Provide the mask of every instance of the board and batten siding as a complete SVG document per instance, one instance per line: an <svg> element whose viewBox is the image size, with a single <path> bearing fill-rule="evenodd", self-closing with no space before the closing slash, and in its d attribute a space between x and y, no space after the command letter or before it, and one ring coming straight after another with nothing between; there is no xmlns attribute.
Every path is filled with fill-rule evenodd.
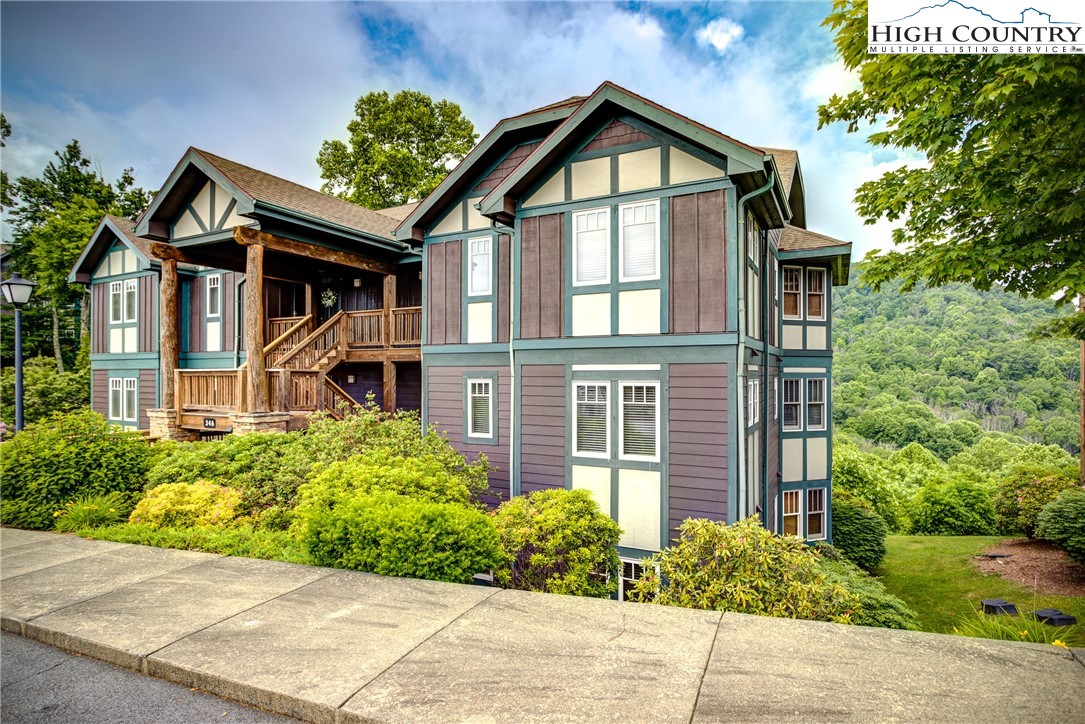
<svg viewBox="0 0 1085 724"><path fill-rule="evenodd" d="M510 261L511 247L509 235L499 235L497 262L498 268L497 293L497 343L508 343L510 335L510 286L511 282L510 273L511 265Z"/></svg>
<svg viewBox="0 0 1085 724"><path fill-rule="evenodd" d="M487 367L429 366L426 375L427 392L426 396L427 422L437 425L439 430L446 433L452 447L466 456L469 461L474 461L480 452L485 454L492 468L489 477L489 490L482 500L487 504L493 506L510 497L510 477L509 473L511 374L507 368ZM496 430L499 444L485 445L463 443L463 425L464 406L463 391L465 373L489 373L498 372Z"/></svg>
<svg viewBox="0 0 1085 724"><path fill-rule="evenodd" d="M461 307L463 292L461 241L456 240L446 242L426 244L427 266L427 345L459 344L462 342L461 331Z"/></svg>
<svg viewBox="0 0 1085 724"><path fill-rule="evenodd" d="M146 411L158 407L157 380L157 371L152 369L139 370L138 376L139 382L138 396L139 400L138 428L145 430L149 429L149 417Z"/></svg>
<svg viewBox="0 0 1085 724"><path fill-rule="evenodd" d="M667 413L669 442L669 508L668 515L671 541L677 539L677 529L686 518L705 518L727 522L727 494L728 466L727 445L728 377L726 364L670 364L669 369L669 404Z"/></svg>
<svg viewBox="0 0 1085 724"><path fill-rule="evenodd" d="M108 418L109 374L107 370L95 369L92 373L92 385L91 389L92 403L92 410Z"/></svg>
<svg viewBox="0 0 1085 724"><path fill-rule="evenodd" d="M723 190L672 197L670 201L669 256L670 280L670 332L678 334L726 331L727 304L726 271L725 206L726 198Z"/></svg>
<svg viewBox="0 0 1085 724"><path fill-rule="evenodd" d="M91 353L95 354L108 353L109 337L109 282L95 283L91 286L91 308L92 312L91 331L92 336Z"/></svg>
<svg viewBox="0 0 1085 724"><path fill-rule="evenodd" d="M526 218L521 221L520 259L521 263L520 290L520 339L561 338L564 317L565 241L564 237L565 225L563 213L542 216Z"/></svg>
<svg viewBox="0 0 1085 724"><path fill-rule="evenodd" d="M521 488L523 494L544 489L565 488L566 464L566 424L567 420L565 370L563 365L522 365L520 373L521 449L519 460Z"/></svg>
<svg viewBox="0 0 1085 724"><path fill-rule="evenodd" d="M158 275L146 275L139 278L137 297L138 309L138 352L157 352L159 343L159 331L157 315L158 297Z"/></svg>

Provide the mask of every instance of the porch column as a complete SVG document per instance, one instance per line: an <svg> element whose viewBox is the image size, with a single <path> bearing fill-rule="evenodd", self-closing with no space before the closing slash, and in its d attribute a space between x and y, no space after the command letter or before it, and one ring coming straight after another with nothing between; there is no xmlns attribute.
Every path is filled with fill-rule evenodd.
<svg viewBox="0 0 1085 724"><path fill-rule="evenodd" d="M385 348L391 348L395 341L394 336L395 332L392 311L396 303L396 277L394 273L384 275L383 291L384 303ZM383 363L383 391L384 409L388 412L394 412L396 408L396 368L394 362L385 359Z"/></svg>
<svg viewBox="0 0 1085 724"><path fill-rule="evenodd" d="M256 244L246 244L246 289L245 312L248 382L248 412L268 412L268 400L267 377L263 352L265 344L264 337L265 319L263 299L264 255L264 247Z"/></svg>
<svg viewBox="0 0 1085 724"><path fill-rule="evenodd" d="M170 410L176 409L175 372L179 366L178 299L178 283L177 260L164 257L161 261L162 272L160 286L160 357L161 379L161 407Z"/></svg>
<svg viewBox="0 0 1085 724"><path fill-rule="evenodd" d="M394 412L396 408L396 387L397 383L395 362L384 360L383 365L383 391L384 409L388 412Z"/></svg>

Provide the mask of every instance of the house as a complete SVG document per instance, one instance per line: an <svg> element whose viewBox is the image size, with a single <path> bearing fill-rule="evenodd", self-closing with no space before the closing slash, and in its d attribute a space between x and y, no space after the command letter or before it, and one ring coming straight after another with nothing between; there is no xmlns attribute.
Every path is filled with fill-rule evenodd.
<svg viewBox="0 0 1085 724"><path fill-rule="evenodd" d="M73 271L73 279L92 284L94 315L94 405L115 420L172 437L301 427L309 413L361 398L370 389L387 409L420 407L424 422L447 432L454 447L470 456L484 453L495 468L490 477L492 500L554 487L586 488L624 530L620 549L632 578L641 557L667 544L688 516L732 522L755 514L772 530L815 540L831 540L831 287L847 283L851 245L806 229L805 187L796 151L750 146L608 82L589 96L572 98L500 121L422 203L375 213L196 149L188 150L149 208L135 224L107 217Z"/></svg>

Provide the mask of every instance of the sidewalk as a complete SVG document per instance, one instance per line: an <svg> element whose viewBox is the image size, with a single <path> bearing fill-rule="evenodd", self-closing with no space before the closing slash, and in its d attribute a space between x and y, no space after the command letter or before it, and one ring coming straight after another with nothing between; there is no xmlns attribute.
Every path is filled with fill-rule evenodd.
<svg viewBox="0 0 1085 724"><path fill-rule="evenodd" d="M791 721L893 720L1085 722L1085 659L1051 647L690 610L383 577L359 573L79 539L55 534L2 529L0 533L0 605L4 630L299 719L316 722L393 721Z"/></svg>

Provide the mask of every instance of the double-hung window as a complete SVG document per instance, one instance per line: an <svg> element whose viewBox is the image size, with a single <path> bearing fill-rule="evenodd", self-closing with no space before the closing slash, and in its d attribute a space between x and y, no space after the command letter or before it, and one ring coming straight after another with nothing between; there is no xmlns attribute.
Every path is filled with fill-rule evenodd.
<svg viewBox="0 0 1085 724"><path fill-rule="evenodd" d="M138 279L128 279L124 281L124 322L129 323L136 322L138 317Z"/></svg>
<svg viewBox="0 0 1085 724"><path fill-rule="evenodd" d="M807 379L807 430L826 430L825 409L825 386L826 380L822 378Z"/></svg>
<svg viewBox="0 0 1085 724"><path fill-rule="evenodd" d="M783 534L801 537L802 491L792 490L783 492L783 508L782 512L783 524Z"/></svg>
<svg viewBox="0 0 1085 724"><path fill-rule="evenodd" d="M130 422L137 422L138 396L138 378L124 378L124 411L123 416L125 421Z"/></svg>
<svg viewBox="0 0 1085 724"><path fill-rule="evenodd" d="M807 512L806 539L811 540L822 540L826 538L825 525L825 488L807 489Z"/></svg>
<svg viewBox="0 0 1085 724"><path fill-rule="evenodd" d="M748 413L747 418L749 427L757 424L760 420L760 380L748 380Z"/></svg>
<svg viewBox="0 0 1085 724"><path fill-rule="evenodd" d="M124 404L123 387L124 380L120 378L110 378L109 385L108 418L114 421L119 421L123 420L123 408Z"/></svg>
<svg viewBox="0 0 1085 724"><path fill-rule="evenodd" d="M807 269L807 278L806 302L807 310L807 320L825 321L825 269Z"/></svg>
<svg viewBox="0 0 1085 724"><path fill-rule="evenodd" d="M783 379L783 431L799 431L803 430L802 417L802 379Z"/></svg>
<svg viewBox="0 0 1085 724"><path fill-rule="evenodd" d="M118 422L138 422L138 378L133 377L129 378L109 378L108 419Z"/></svg>
<svg viewBox="0 0 1085 724"><path fill-rule="evenodd" d="M784 302L783 319L799 320L803 319L801 306L802 288L802 269L795 267L783 267L783 284Z"/></svg>
<svg viewBox="0 0 1085 724"><path fill-rule="evenodd" d="M209 318L216 318L221 316L221 286L222 276L218 274L206 276L206 316Z"/></svg>
<svg viewBox="0 0 1085 724"><path fill-rule="evenodd" d="M574 383L574 415L573 422L574 454L579 456L605 458L609 458L609 430L610 424L609 383Z"/></svg>
<svg viewBox="0 0 1085 724"><path fill-rule="evenodd" d="M610 279L610 209L594 209L575 213L573 217L573 261L574 267L573 286L582 286L607 283Z"/></svg>
<svg viewBox="0 0 1085 724"><path fill-rule="evenodd" d="M493 438L493 407L492 380L467 380L468 396L468 433L469 437L488 438Z"/></svg>
<svg viewBox="0 0 1085 724"><path fill-rule="evenodd" d="M109 320L111 324L116 324L123 323L124 319L124 296L123 291L124 283L120 281L110 282L110 313Z"/></svg>
<svg viewBox="0 0 1085 724"><path fill-rule="evenodd" d="M492 239L487 237L468 239L469 251L469 296L487 295L491 293L492 283Z"/></svg>
<svg viewBox="0 0 1085 724"><path fill-rule="evenodd" d="M620 458L628 460L659 461L659 383L621 383L620 417Z"/></svg>
<svg viewBox="0 0 1085 724"><path fill-rule="evenodd" d="M658 279L660 275L660 257L659 200L648 201L618 206L620 265L619 281L623 282Z"/></svg>

